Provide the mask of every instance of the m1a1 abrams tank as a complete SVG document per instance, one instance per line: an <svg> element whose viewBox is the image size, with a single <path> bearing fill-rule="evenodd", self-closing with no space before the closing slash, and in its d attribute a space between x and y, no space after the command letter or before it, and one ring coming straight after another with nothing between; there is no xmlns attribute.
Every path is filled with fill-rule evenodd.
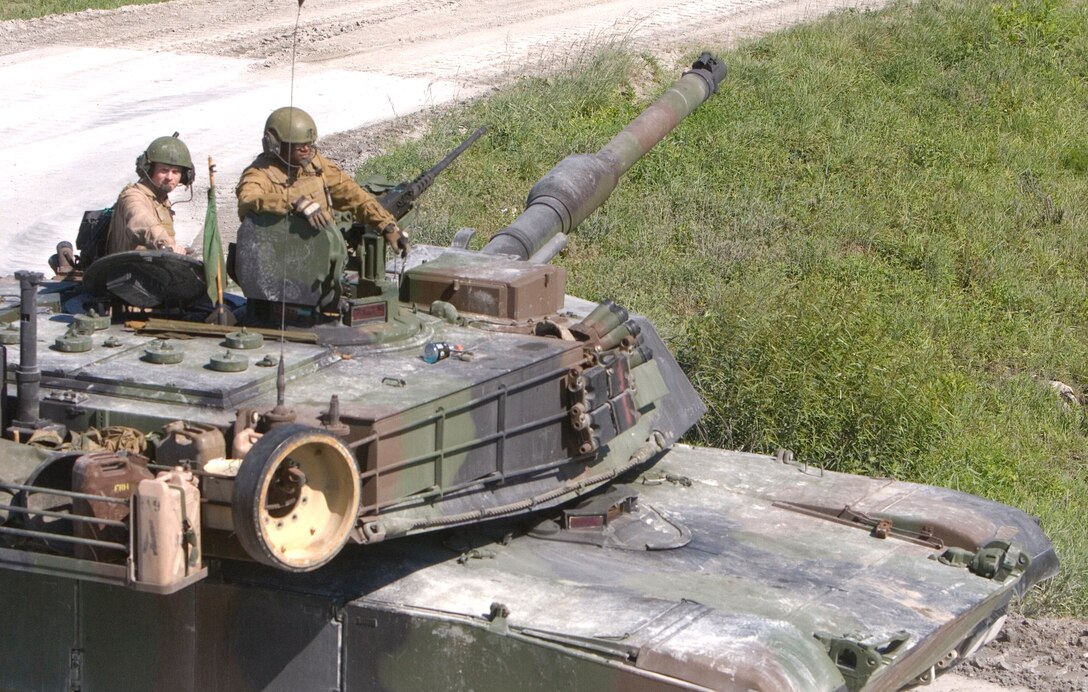
<svg viewBox="0 0 1088 692"><path fill-rule="evenodd" d="M892 689L928 682L995 636L1011 600L1058 569L1052 546L1031 518L1012 508L939 488L818 471L793 460L675 445L704 407L650 323L610 302L594 304L564 295L564 269L548 264L569 232L606 200L623 173L718 88L725 67L705 54L666 93L596 154L567 157L532 188L524 213L482 249L417 247L387 268L381 237L364 229L322 234L291 218L251 217L240 227L231 267L246 300L232 311L242 327L193 321L203 270L190 259L154 252L107 257L87 269L84 288L21 272L4 309L4 439L0 444L0 600L10 633L0 641L0 688L26 690L683 689Z"/></svg>

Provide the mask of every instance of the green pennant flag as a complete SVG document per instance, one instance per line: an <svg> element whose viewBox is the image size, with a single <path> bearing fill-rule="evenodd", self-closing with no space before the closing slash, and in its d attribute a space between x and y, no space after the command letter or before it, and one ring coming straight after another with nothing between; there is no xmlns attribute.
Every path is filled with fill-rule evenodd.
<svg viewBox="0 0 1088 692"><path fill-rule="evenodd" d="M208 202L203 234L203 256L205 276L208 296L213 305L220 305L222 301L222 284L224 271L221 241L218 226L214 177L214 166L210 156L208 160L209 168Z"/></svg>

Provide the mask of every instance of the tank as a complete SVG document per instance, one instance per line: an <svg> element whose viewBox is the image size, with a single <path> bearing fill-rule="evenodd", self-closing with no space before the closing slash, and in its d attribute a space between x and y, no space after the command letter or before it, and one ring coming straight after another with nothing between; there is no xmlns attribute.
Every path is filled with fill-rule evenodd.
<svg viewBox="0 0 1088 692"><path fill-rule="evenodd" d="M716 91L726 67L706 53L657 100L597 153L566 157L531 189L523 213L478 251L467 249L471 232L460 232L450 247L415 246L405 257L389 257L379 232L347 223L323 232L292 216L255 215L243 220L225 264L242 295L215 296L200 260L161 251L114 254L82 266L69 245L58 252L62 274L50 281L30 271L2 281L3 437L0 443L0 602L12 627L0 645L0 688L17 690L187 690L648 689L885 690L928 683L998 635L1008 604L1059 569L1052 545L1033 518L1013 508L947 489L822 471L781 452L776 457L691 447L678 442L706 410L652 323L612 302L592 303L565 294L565 269L549 263L581 221L602 206L630 167ZM479 132L434 168L407 183L375 190L398 219Z"/></svg>

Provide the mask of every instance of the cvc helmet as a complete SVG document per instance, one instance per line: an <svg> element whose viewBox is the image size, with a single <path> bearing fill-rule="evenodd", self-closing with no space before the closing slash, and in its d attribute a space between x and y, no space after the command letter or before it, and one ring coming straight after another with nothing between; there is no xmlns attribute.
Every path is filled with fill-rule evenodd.
<svg viewBox="0 0 1088 692"><path fill-rule="evenodd" d="M159 137L152 141L141 155L136 159L136 172L141 178L149 179L151 164L156 163L178 167L182 169L181 184L191 186L195 179L195 171L189 151L186 145L179 139L176 135Z"/></svg>
<svg viewBox="0 0 1088 692"><path fill-rule="evenodd" d="M311 116L301 109L294 107L283 107L275 110L270 114L265 124L262 143L264 153L280 157L282 144L314 144L318 137L316 125Z"/></svg>

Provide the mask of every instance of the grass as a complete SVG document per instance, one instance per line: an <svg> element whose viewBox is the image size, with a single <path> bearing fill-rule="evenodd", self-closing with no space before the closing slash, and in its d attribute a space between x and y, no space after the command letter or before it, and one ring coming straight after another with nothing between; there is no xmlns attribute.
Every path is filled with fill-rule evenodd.
<svg viewBox="0 0 1088 692"><path fill-rule="evenodd" d="M723 89L630 171L604 210L583 222L562 262L569 270L569 292L591 299L609 298L653 318L711 409L689 439L696 443L764 452L790 447L798 458L836 470L894 477L955 488L1014 505L1038 516L1064 562L1061 576L1030 597L1028 608L1059 614L1088 615L1088 544L1080 517L1088 499L1088 419L1082 406L1064 404L1047 382L1060 379L1080 393L1088 382L1088 109L1088 1L1024 0L999 5L973 0L922 0L872 12L848 11L718 53L731 68ZM422 203L415 238L444 245L461 226L475 227L486 238L516 216L532 183L569 152L596 151L671 82L676 72L620 46L550 78L533 78L437 120L428 135L367 164L366 172L404 179L442 156L479 123L491 131L454 165Z"/></svg>
<svg viewBox="0 0 1088 692"><path fill-rule="evenodd" d="M23 19L28 19L57 14L76 12L88 9L111 9L127 5L151 4L167 0L4 0L0 5L0 20Z"/></svg>

